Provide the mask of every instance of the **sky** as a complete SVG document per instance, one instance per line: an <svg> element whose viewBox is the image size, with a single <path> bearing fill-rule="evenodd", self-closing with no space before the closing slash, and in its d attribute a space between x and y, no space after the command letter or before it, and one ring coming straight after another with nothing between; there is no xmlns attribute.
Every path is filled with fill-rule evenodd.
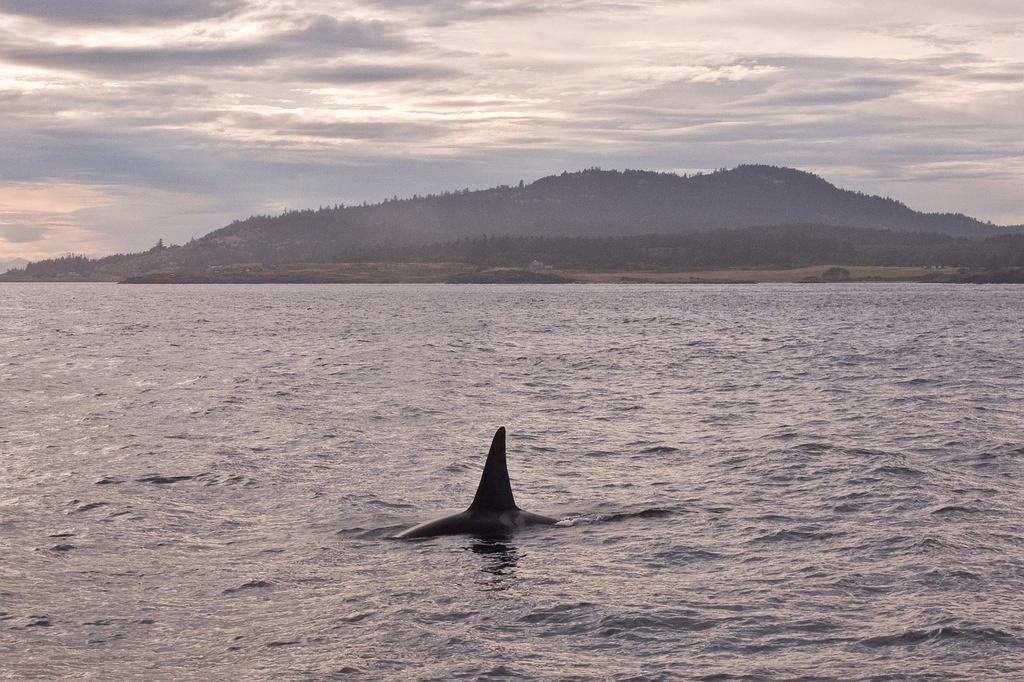
<svg viewBox="0 0 1024 682"><path fill-rule="evenodd" d="M591 166L689 172L758 162L811 170L841 187L898 198L919 211L960 212L1000 224L1024 224L1024 4L1019 0L916 0L912 3L857 0L344 0L0 0L0 260L42 258L71 252L100 255L186 241L248 215L464 188L483 188Z"/></svg>

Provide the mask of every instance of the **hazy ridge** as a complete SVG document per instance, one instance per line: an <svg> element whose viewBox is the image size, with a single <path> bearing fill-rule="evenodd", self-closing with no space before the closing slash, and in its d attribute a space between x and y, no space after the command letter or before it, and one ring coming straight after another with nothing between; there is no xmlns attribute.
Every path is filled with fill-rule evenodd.
<svg viewBox="0 0 1024 682"><path fill-rule="evenodd" d="M991 266L1013 266L1024 244L976 245L991 238L1002 239L1021 227L1000 227L959 214L930 214L915 211L896 200L840 189L815 175L799 170L760 165L744 165L733 169L689 176L645 171L609 171L594 169L545 177L532 183L389 200L376 204L293 211L277 216L255 216L232 223L182 246L159 244L148 251L93 259L70 257L36 263L4 275L3 279L117 280L156 272L201 272L213 267L349 261L450 261L521 266L533 260L557 260L565 267L689 267L785 265L821 263ZM502 245L512 247L517 260L491 252L476 260L468 256ZM634 259L624 263L620 254L629 253ZM497 237L513 240L503 244L492 240Z"/></svg>
<svg viewBox="0 0 1024 682"><path fill-rule="evenodd" d="M17 259L0 261L0 275L10 270L17 269L22 269L29 263L25 259L15 258Z"/></svg>

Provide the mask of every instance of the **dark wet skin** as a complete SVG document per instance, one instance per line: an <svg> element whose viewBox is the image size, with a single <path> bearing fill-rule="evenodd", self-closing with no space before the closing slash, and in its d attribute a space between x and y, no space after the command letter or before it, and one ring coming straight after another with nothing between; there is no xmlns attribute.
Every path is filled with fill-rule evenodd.
<svg viewBox="0 0 1024 682"><path fill-rule="evenodd" d="M397 535L401 539L407 539L459 534L468 534L483 537L500 537L529 526L555 524L556 519L521 510L515 504L507 469L505 439L505 430L502 426L495 434L473 503L466 511L417 525Z"/></svg>

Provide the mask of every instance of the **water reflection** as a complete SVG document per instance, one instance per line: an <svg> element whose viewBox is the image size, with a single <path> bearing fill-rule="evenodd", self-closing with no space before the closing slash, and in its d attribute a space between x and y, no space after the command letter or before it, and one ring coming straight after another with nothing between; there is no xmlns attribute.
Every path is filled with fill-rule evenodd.
<svg viewBox="0 0 1024 682"><path fill-rule="evenodd" d="M496 540L479 538L473 540L467 548L474 553L481 556L481 569L485 575L481 585L490 590L506 590L514 583L516 576L516 570L520 554L518 548L506 540Z"/></svg>

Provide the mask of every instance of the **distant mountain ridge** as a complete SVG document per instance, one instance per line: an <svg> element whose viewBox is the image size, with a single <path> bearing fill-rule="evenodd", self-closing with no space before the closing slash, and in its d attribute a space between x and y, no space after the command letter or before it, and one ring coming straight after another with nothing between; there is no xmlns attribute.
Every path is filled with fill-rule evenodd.
<svg viewBox="0 0 1024 682"><path fill-rule="evenodd" d="M254 216L231 224L181 246L155 248L143 253L113 256L93 262L96 270L120 277L160 270L200 270L213 266L252 263L270 264L332 261L352 253L387 246L416 246L485 236L536 237L616 237L775 225L814 224L906 232L938 233L960 237L982 237L1005 233L1009 230L959 214L918 213L896 200L840 189L814 174L794 169L763 165L742 165L729 170L690 175L634 170L621 171L592 169L544 177L532 183L385 201L374 205L345 206L288 212L278 216Z"/></svg>
<svg viewBox="0 0 1024 682"><path fill-rule="evenodd" d="M0 261L0 275L10 270L23 268L29 263L26 260L19 258L7 261Z"/></svg>
<svg viewBox="0 0 1024 682"><path fill-rule="evenodd" d="M795 169L746 164L733 169L689 176L645 171L608 171L595 169L544 177L528 185L473 191L466 190L364 206L293 212L273 218L253 217L208 234L200 242L246 249L254 236L260 237L253 253L254 261L287 255L264 247L286 240L305 241L316 248L303 257L324 256L323 246L338 250L388 243L418 244L487 235L532 236L621 236L781 224L822 224L910 232L935 232L959 236L987 236L998 232L1000 228L960 214L929 214L917 212L895 200L840 189L815 175Z"/></svg>

